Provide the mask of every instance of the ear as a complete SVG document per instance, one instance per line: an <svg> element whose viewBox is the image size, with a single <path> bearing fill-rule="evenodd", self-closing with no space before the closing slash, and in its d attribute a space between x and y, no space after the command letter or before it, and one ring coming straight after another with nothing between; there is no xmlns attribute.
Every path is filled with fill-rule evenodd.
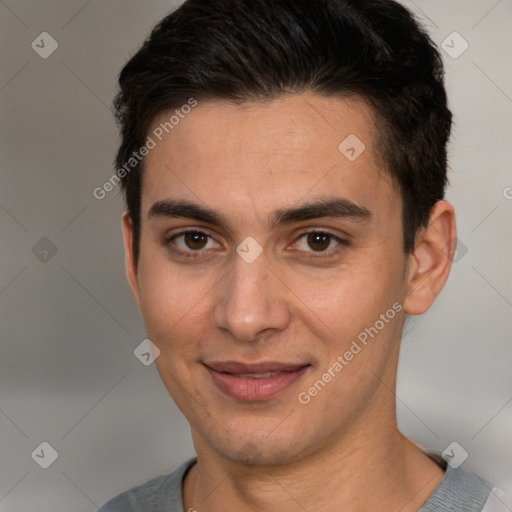
<svg viewBox="0 0 512 512"><path fill-rule="evenodd" d="M131 218L127 212L125 212L122 217L122 230L124 243L125 257L125 270L127 279L133 295L140 309L140 298L137 265L135 261L133 250L134 227Z"/></svg>
<svg viewBox="0 0 512 512"><path fill-rule="evenodd" d="M404 302L404 311L411 315L419 315L428 310L445 284L448 278L456 248L456 232L455 215L453 207L449 202L443 200L437 202L434 206L431 213L428 226L420 230L417 236L415 248L408 261L407 295Z"/></svg>

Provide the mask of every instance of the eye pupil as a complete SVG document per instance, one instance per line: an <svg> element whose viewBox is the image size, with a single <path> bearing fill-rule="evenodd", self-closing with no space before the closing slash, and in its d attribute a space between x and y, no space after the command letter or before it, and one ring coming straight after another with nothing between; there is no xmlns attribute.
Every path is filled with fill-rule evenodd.
<svg viewBox="0 0 512 512"><path fill-rule="evenodd" d="M310 233L307 238L307 242L312 249L316 251L322 251L328 248L330 241L330 235L325 234L321 233Z"/></svg>
<svg viewBox="0 0 512 512"><path fill-rule="evenodd" d="M206 245L207 241L207 235L200 233L195 233L185 233L184 237L186 245L191 249L201 249Z"/></svg>

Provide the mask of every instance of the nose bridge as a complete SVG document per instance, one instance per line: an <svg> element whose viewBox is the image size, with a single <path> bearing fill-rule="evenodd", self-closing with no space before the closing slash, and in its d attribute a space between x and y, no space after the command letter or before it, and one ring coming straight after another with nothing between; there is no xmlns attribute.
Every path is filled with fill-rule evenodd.
<svg viewBox="0 0 512 512"><path fill-rule="evenodd" d="M250 263L237 254L234 259L232 268L223 283L222 291L213 313L216 327L229 331L237 339L245 341L252 341L264 330L273 329L280 330L286 327L289 320L289 312L285 298L276 289L276 284L266 258L263 254Z"/></svg>

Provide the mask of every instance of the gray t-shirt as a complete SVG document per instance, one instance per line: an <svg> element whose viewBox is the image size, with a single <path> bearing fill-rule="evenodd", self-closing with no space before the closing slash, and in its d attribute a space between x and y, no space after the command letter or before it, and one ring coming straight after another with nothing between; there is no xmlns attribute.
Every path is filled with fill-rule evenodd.
<svg viewBox="0 0 512 512"><path fill-rule="evenodd" d="M490 491L494 490L490 484L476 475L461 468L453 469L433 454L429 454L434 460L447 469L444 476L422 507L418 512L487 512L496 509L487 505L493 495ZM141 485L135 487L118 495L103 505L97 512L183 512L182 491L182 485L183 479L188 470L194 465L197 459L195 458L184 463L170 474L156 477Z"/></svg>

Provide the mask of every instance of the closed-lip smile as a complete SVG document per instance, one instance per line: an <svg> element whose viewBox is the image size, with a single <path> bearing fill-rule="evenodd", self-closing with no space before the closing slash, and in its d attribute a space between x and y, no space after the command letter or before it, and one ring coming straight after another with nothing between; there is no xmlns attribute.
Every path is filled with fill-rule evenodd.
<svg viewBox="0 0 512 512"><path fill-rule="evenodd" d="M203 363L217 387L224 393L236 399L246 401L260 401L272 398L288 387L303 375L307 370L310 364L271 361L250 363L244 363L236 361L216 361Z"/></svg>

